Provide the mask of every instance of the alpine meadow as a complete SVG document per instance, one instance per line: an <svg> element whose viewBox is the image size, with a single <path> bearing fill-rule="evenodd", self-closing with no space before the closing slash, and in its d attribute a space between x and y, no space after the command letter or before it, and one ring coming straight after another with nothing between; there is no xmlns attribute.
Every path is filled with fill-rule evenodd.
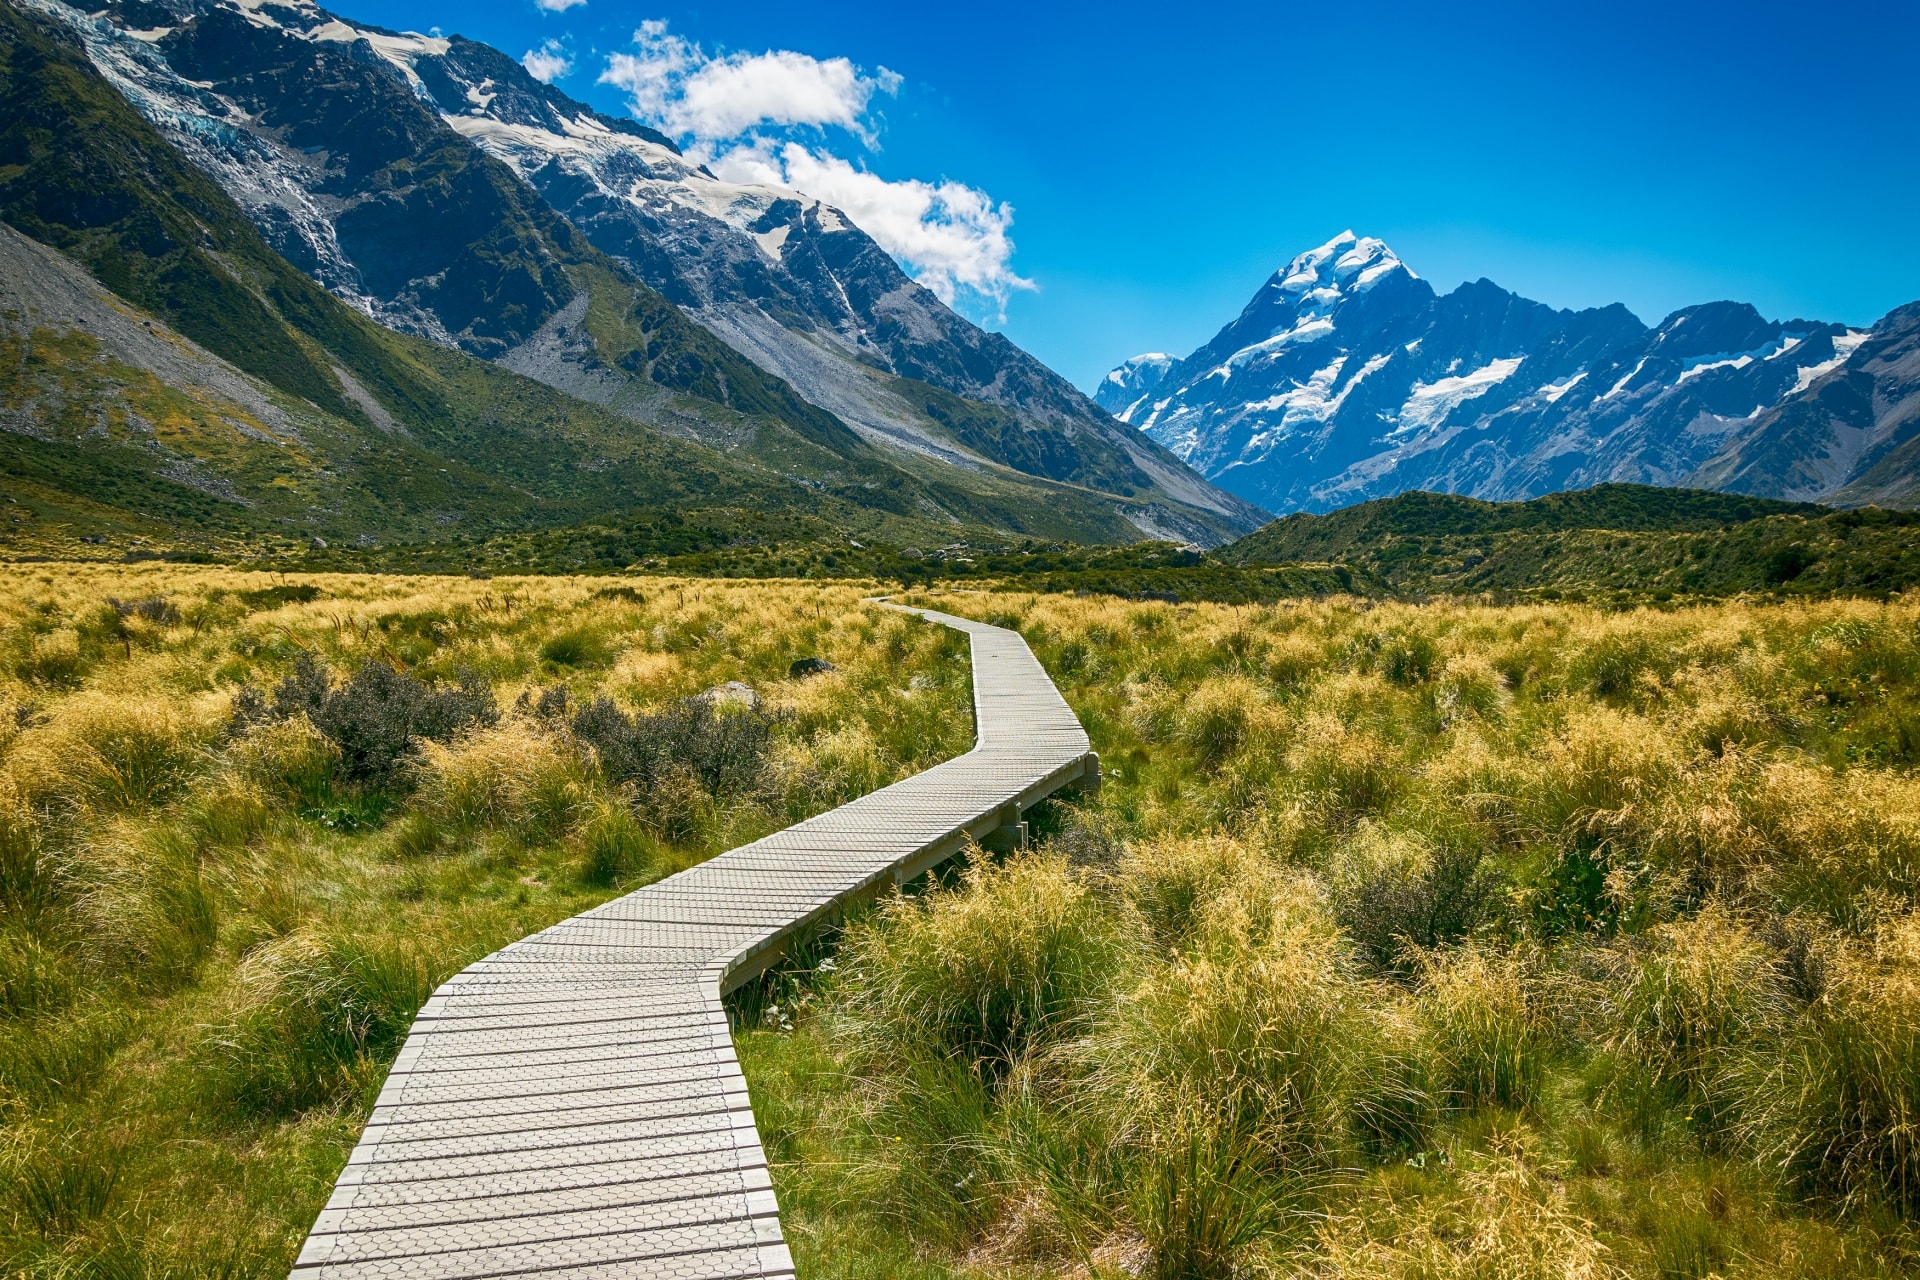
<svg viewBox="0 0 1920 1280"><path fill-rule="evenodd" d="M1904 602L1734 603L1662 611L1325 599L1248 607L946 591L923 602L1020 629L1067 696L1105 762L1103 785L1036 808L1028 850L963 861L819 935L729 1004L795 1259L806 1275L1061 1274L1431 1276L1896 1275L1908 1267L1919 1162L1910 1120L1920 1083L1920 795L1911 779L1920 615ZM863 605L855 585L655 579L300 577L152 565L8 571L4 864L5 1256L22 1274L270 1274L288 1265L356 1137L417 1006L453 971L527 932L967 748L965 648L951 632ZM836 669L790 676L805 656Z"/></svg>
<svg viewBox="0 0 1920 1280"><path fill-rule="evenodd" d="M1603 6L1164 6L637 4L632 0L0 0L0 1280L1904 1280L1920 1269L1920 205L1919 9L1889 3Z"/></svg>

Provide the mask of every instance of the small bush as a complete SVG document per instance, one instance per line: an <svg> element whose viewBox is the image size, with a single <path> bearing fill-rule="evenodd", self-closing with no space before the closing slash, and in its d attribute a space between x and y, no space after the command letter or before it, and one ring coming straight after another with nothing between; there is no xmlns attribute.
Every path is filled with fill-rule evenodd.
<svg viewBox="0 0 1920 1280"><path fill-rule="evenodd" d="M246 689L236 698L234 724L239 731L261 722L283 721L301 714L339 750L342 776L352 782L383 786L394 781L408 752L418 740L446 741L470 726L491 726L499 721L492 691L476 673L463 670L454 689L431 686L380 661L368 659L345 684L335 685L322 662L308 649L295 654L295 671L276 688L271 704L256 690Z"/></svg>
<svg viewBox="0 0 1920 1280"><path fill-rule="evenodd" d="M1485 917L1497 885L1482 851L1467 833L1449 833L1453 838L1433 842L1385 837L1373 824L1364 823L1340 851L1340 863L1334 875L1336 918L1367 960L1381 970L1400 970L1410 952L1431 950L1459 942Z"/></svg>
<svg viewBox="0 0 1920 1280"><path fill-rule="evenodd" d="M717 707L712 700L696 697L678 700L659 713L628 715L606 698L597 699L576 713L570 725L575 736L593 749L604 777L615 786L631 785L642 796L675 774L689 773L710 797L736 796L752 790L760 780L772 740L775 717L758 709L732 704Z"/></svg>

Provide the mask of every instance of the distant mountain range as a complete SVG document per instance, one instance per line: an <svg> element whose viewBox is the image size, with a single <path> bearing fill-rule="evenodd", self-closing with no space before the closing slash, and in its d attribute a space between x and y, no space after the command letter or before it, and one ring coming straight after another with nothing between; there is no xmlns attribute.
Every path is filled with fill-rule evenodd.
<svg viewBox="0 0 1920 1280"><path fill-rule="evenodd" d="M1759 496L1847 505L1920 503L1920 304L1894 311L1869 331L1810 320L1767 321L1750 305L1720 301L1683 309L1649 329L1622 305L1580 311L1554 310L1481 279L1440 295L1380 241L1347 233L1297 257L1270 278L1235 320L1184 359L1157 353L1134 357L1105 376L1094 398L1226 489L1277 512L1325 511L1410 490L1430 490L1512 501L1611 481L1721 489Z"/></svg>
<svg viewBox="0 0 1920 1280"><path fill-rule="evenodd" d="M1001 337L980 331L919 287L838 210L783 189L727 186L688 161L659 133L590 111L483 44L353 25L301 0L115 0L93 13L53 0L0 0L0 246L0 339L65 359L23 361L0 373L0 447L37 477L46 511L107 519L97 493L142 493L122 523L195 509L205 525L337 538L439 538L547 525L653 505L840 511L940 528L1111 542L1158 535L1213 545L1258 525L1265 513L1213 486Z"/></svg>

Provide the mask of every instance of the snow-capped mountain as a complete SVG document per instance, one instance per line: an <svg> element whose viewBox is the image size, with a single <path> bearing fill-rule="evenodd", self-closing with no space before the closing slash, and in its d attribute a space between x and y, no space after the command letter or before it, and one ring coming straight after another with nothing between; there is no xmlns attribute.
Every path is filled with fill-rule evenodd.
<svg viewBox="0 0 1920 1280"><path fill-rule="evenodd" d="M1707 463L1749 435L1762 415L1840 366L1867 339L1865 332L1813 321L1768 322L1749 305L1720 301L1682 310L1649 329L1622 306L1565 312L1519 297L1482 278L1441 296L1380 241L1346 232L1276 271L1237 318L1201 349L1163 369L1160 356L1139 357L1113 370L1095 391L1100 404L1161 442L1221 486L1277 511L1325 510L1412 489L1440 490L1505 501L1614 480L1667 485L1694 483Z"/></svg>
<svg viewBox="0 0 1920 1280"><path fill-rule="evenodd" d="M1152 489L1236 520L1255 514L1202 483L1173 457L1116 424L1070 384L1001 336L978 329L904 274L894 260L838 209L787 188L724 182L652 130L614 121L532 78L520 65L491 47L456 38L441 48L414 48L406 57L451 127L514 170L593 241L739 351L874 440L966 465L973 456L996 459L1030 473L1127 494ZM1002 415L958 411L927 386L1005 411Z"/></svg>
<svg viewBox="0 0 1920 1280"><path fill-rule="evenodd" d="M1891 507L1920 506L1920 302L1891 311L1841 360L1831 360L1799 370L1807 385L1757 418L1748 430L1696 473L1695 480L1705 486L1766 496L1821 499L1844 505L1869 504ZM1862 335L1848 334L1847 343Z"/></svg>
<svg viewBox="0 0 1920 1280"><path fill-rule="evenodd" d="M1258 524L1261 512L1206 482L1152 440L1117 423L1063 379L1003 338L973 326L915 283L838 209L784 188L728 184L688 159L661 133L596 112L535 79L501 51L467 39L394 32L348 22L305 0L110 0L95 14L56 0L23 0L77 32L95 65L177 147L230 194L281 253L351 304L386 325L469 351L657 426L672 415L660 396L589 339L593 269L610 260L743 356L879 446L974 471L1000 466L1129 498L1122 514L1147 533L1209 541Z"/></svg>

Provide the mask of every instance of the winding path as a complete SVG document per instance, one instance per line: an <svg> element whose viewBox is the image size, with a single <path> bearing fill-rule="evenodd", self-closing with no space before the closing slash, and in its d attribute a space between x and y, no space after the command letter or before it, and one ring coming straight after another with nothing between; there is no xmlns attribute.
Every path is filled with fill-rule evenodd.
<svg viewBox="0 0 1920 1280"><path fill-rule="evenodd" d="M781 958L788 943L850 904L919 875L975 840L1024 839L1019 812L1060 787L1100 777L1085 733L1019 634L922 609L910 611L970 635L977 742L967 754L548 928L477 962L442 986L421 1010L364 1131L295 1264L295 1280L472 1278L560 1273L570 1277L672 1277L687 1280L790 1276L794 1270L720 997Z"/></svg>

